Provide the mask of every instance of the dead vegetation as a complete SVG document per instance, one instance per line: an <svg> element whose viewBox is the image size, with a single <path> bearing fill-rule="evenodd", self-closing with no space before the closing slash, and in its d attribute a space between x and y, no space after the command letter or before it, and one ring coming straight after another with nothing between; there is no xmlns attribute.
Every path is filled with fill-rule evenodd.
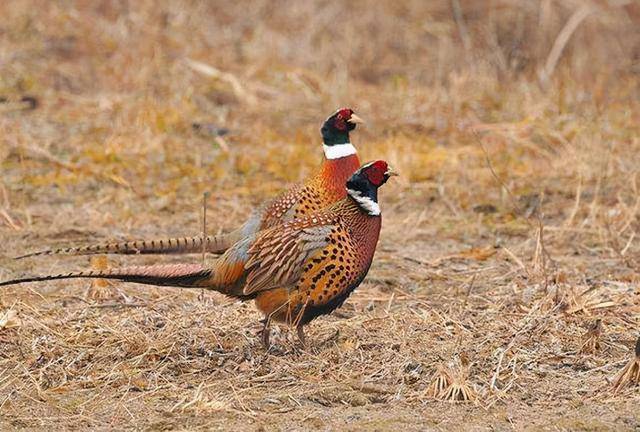
<svg viewBox="0 0 640 432"><path fill-rule="evenodd" d="M616 377L614 384L614 392L617 393L622 390L626 386L636 386L640 384L640 338L637 339L635 350L635 355L625 366Z"/></svg>
<svg viewBox="0 0 640 432"><path fill-rule="evenodd" d="M250 304L236 304L211 293L76 281L12 287L0 291L0 428L96 428L203 429L212 427L257 430L345 428L371 430L488 427L633 430L639 423L638 356L631 353L639 328L638 260L640 135L640 10L636 2L590 1L496 1L323 2L69 1L19 0L0 3L0 238L0 277L149 261L153 258L12 260L12 256L51 245L201 233L202 195L208 191L208 229L232 228L261 200L313 171L320 157L318 126L336 106L351 105L369 124L352 135L363 159L386 158L403 176L380 192L385 224L371 274L341 310L309 326L309 350L299 350L287 328L274 335L275 348L266 354L260 345L258 315Z"/></svg>

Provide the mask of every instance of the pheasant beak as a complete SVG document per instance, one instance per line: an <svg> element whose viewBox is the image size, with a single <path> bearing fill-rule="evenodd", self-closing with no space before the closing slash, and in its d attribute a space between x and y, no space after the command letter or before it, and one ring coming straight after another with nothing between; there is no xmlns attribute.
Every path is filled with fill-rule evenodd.
<svg viewBox="0 0 640 432"><path fill-rule="evenodd" d="M391 166L388 166L387 171L386 169L385 175L388 177L399 176L399 175L396 171L395 172Z"/></svg>
<svg viewBox="0 0 640 432"><path fill-rule="evenodd" d="M363 124L365 123L364 120L357 116L356 114L352 113L350 117L347 121L348 122L354 124Z"/></svg>

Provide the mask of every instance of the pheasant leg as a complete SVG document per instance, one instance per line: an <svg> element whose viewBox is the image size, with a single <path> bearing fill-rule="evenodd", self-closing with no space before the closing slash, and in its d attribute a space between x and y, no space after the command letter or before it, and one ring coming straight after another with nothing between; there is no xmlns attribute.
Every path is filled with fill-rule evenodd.
<svg viewBox="0 0 640 432"><path fill-rule="evenodd" d="M302 325L298 325L297 328L297 335L301 345L304 348L306 345L306 338L304 333L304 329Z"/></svg>
<svg viewBox="0 0 640 432"><path fill-rule="evenodd" d="M270 347L270 322L269 318L265 318L263 321L263 327L261 331L261 335L262 343L265 349L268 350Z"/></svg>

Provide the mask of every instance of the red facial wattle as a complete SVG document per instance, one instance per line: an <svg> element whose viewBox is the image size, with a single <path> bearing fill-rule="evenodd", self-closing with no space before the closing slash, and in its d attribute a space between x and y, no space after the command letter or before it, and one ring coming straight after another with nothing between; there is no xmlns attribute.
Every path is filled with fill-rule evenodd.
<svg viewBox="0 0 640 432"><path fill-rule="evenodd" d="M347 131L347 126L346 122L350 119L353 112L350 108L343 108L338 110L334 123L334 127L339 130L343 131Z"/></svg>
<svg viewBox="0 0 640 432"><path fill-rule="evenodd" d="M346 120L350 119L351 115L353 114L353 110L352 110L349 108L343 108L339 110L338 111L338 116L341 117Z"/></svg>
<svg viewBox="0 0 640 432"><path fill-rule="evenodd" d="M347 125L346 122L343 118L338 115L335 120L334 123L334 127L339 130L344 131L348 130L347 129Z"/></svg>
<svg viewBox="0 0 640 432"><path fill-rule="evenodd" d="M384 183L385 179L385 174L388 170L388 166L386 162L382 161L376 161L368 167L364 173L369 181L375 186L380 186Z"/></svg>

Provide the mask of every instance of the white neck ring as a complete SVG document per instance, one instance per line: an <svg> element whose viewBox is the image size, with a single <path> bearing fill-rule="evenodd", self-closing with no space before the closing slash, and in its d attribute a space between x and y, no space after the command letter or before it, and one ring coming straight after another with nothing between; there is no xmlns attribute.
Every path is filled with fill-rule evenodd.
<svg viewBox="0 0 640 432"><path fill-rule="evenodd" d="M324 143L323 148L326 159L330 160L337 159L345 157L356 154L356 150L354 146L350 143L343 143L345 144L340 144L328 146Z"/></svg>
<svg viewBox="0 0 640 432"><path fill-rule="evenodd" d="M361 192L357 190L347 189L347 193L358 203L358 205L370 215L373 216L377 216L381 214L381 211L378 203L366 196L363 196Z"/></svg>

